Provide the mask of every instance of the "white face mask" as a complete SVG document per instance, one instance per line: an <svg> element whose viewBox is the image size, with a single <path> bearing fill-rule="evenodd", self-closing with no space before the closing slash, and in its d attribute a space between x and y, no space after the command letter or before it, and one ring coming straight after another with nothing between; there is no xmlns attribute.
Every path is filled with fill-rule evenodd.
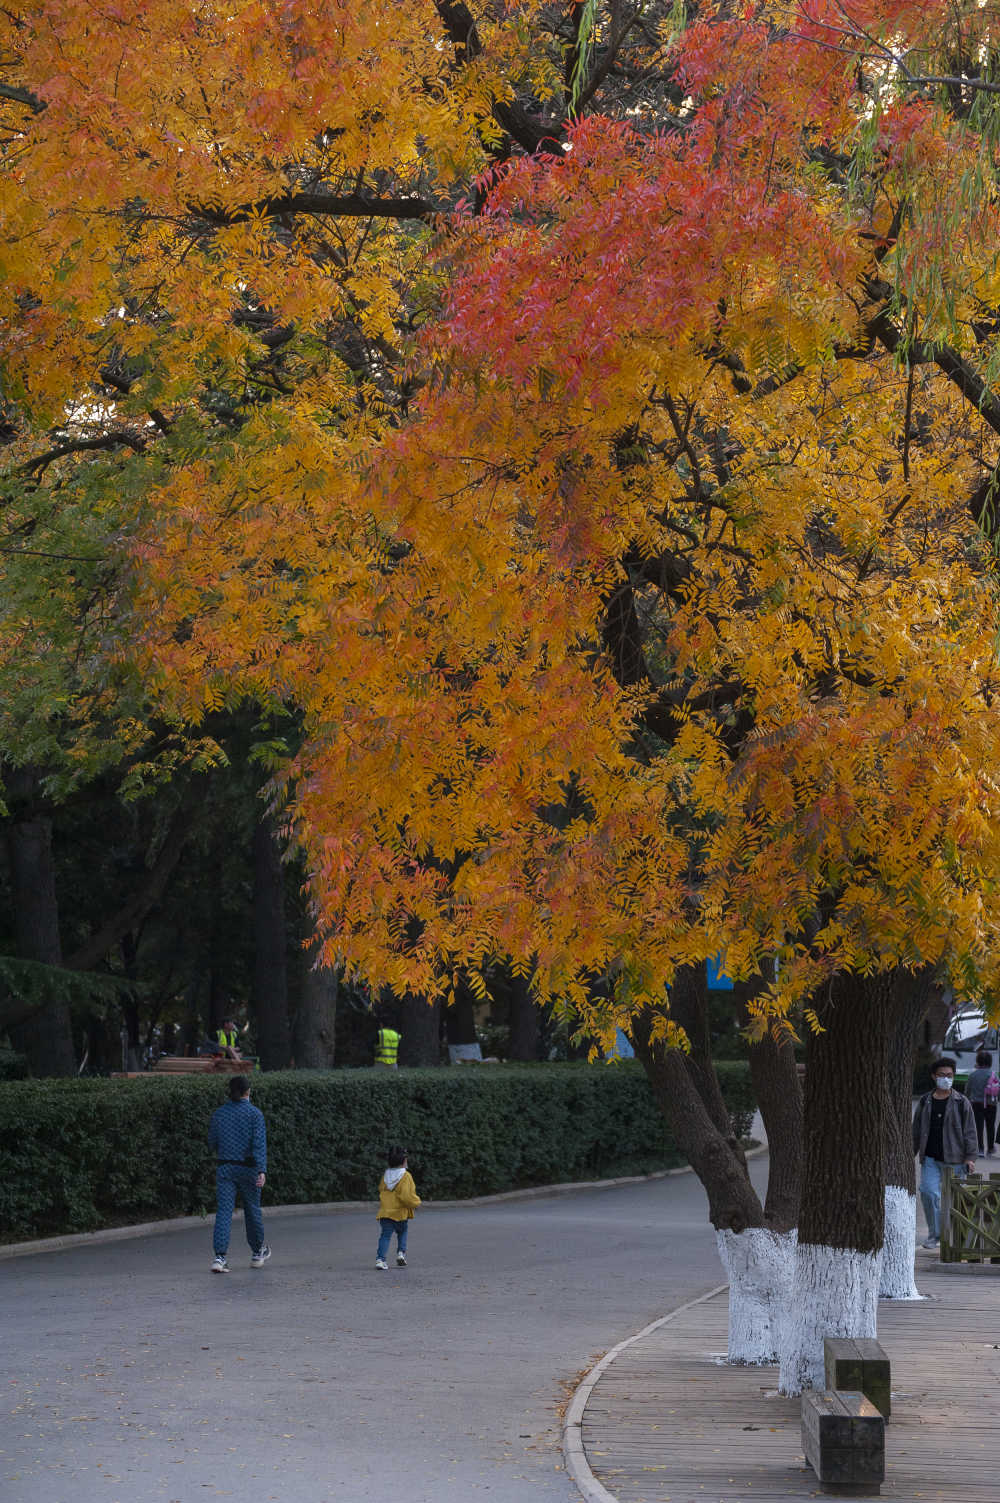
<svg viewBox="0 0 1000 1503"><path fill-rule="evenodd" d="M936 1087L940 1090L948 1091L953 1087L953 1078L948 1075L937 1075L934 1077Z"/></svg>

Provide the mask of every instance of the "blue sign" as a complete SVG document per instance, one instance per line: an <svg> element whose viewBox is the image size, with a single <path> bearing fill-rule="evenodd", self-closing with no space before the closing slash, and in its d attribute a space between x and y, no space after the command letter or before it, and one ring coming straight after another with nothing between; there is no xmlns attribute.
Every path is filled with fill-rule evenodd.
<svg viewBox="0 0 1000 1503"><path fill-rule="evenodd" d="M707 960L706 964L707 984L709 990L733 990L733 981L721 970L722 958L721 952L716 958Z"/></svg>

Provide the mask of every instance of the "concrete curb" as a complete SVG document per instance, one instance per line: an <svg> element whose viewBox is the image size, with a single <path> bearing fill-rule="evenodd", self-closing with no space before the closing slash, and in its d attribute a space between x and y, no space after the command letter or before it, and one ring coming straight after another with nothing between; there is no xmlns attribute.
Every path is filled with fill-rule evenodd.
<svg viewBox="0 0 1000 1503"><path fill-rule="evenodd" d="M17 1257L186 1230L206 1225L212 1218L211 1211L204 1214L98 1230L88 1233L67 1234L17 1243L0 1244L0 1262ZM626 1176L604 1180L556 1183L458 1200L422 1201L422 1210L455 1209L568 1194L576 1191L601 1190L643 1183L692 1172L689 1164L674 1169L655 1171L647 1175ZM330 1213L371 1211L374 1204L374 1200L265 1206L265 1214L288 1216ZM766 1144L746 1152L748 1161L766 1151Z"/></svg>
<svg viewBox="0 0 1000 1503"><path fill-rule="evenodd" d="M728 1285L724 1283L697 1298L687 1301L666 1315L655 1320L633 1335L615 1345L586 1375L576 1389L566 1414L563 1433L563 1449L567 1470L586 1503L618 1503L616 1496L608 1491L592 1472L583 1444L582 1423L588 1401L601 1376L622 1351L656 1331L685 1312L714 1298L727 1289Z"/></svg>
<svg viewBox="0 0 1000 1503"><path fill-rule="evenodd" d="M193 1229L210 1223L213 1212L203 1214L105 1229L87 1233L67 1234L24 1242L0 1245L0 1262L17 1257ZM605 1189L648 1182L673 1175L691 1172L688 1165L676 1169L656 1171L650 1174L584 1182L569 1182L533 1187L463 1200L423 1201L422 1209L447 1209L487 1205L500 1202L565 1194L575 1191ZM265 1206L266 1215L294 1216L316 1214L372 1211L375 1200Z"/></svg>

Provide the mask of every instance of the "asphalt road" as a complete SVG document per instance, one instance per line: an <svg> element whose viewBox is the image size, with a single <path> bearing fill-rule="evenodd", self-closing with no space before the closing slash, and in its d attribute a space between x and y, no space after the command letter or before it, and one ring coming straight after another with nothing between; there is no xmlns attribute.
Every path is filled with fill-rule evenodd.
<svg viewBox="0 0 1000 1503"><path fill-rule="evenodd" d="M579 1496L562 1469L559 1411L577 1380L610 1346L683 1301L723 1282L703 1192L693 1174L641 1184L475 1207L419 1211L410 1233L409 1268L374 1271L377 1222L373 1212L268 1218L273 1260L254 1272L237 1217L227 1277L211 1275L211 1227L18 1258L0 1264L0 1383L0 1498L3 1503L193 1503L222 1496L258 1503L382 1503L465 1503L482 1495L493 1503L575 1503Z"/></svg>

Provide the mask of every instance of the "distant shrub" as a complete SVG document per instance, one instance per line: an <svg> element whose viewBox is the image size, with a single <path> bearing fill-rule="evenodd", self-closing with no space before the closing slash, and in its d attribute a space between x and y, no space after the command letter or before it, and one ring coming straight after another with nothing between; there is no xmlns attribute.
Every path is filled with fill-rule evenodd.
<svg viewBox="0 0 1000 1503"><path fill-rule="evenodd" d="M757 1109L757 1104L751 1080L749 1065L746 1060L715 1060L715 1066L725 1104L729 1113L735 1135L743 1140L748 1137Z"/></svg>
<svg viewBox="0 0 1000 1503"><path fill-rule="evenodd" d="M638 1064L607 1065L477 1066L391 1072L362 1071L280 1072L254 1077L253 1098L268 1120L269 1168L265 1199L288 1204L372 1198L383 1166L382 1151L389 1140L406 1143L423 1197L462 1198L533 1185L651 1171L681 1161ZM216 1077L128 1080L11 1081L0 1088L0 1237L8 1241L208 1211L214 1204L213 1160L206 1141L209 1114L226 1096L226 1079ZM723 1090L739 1130L754 1112L747 1067L736 1063L720 1067Z"/></svg>

